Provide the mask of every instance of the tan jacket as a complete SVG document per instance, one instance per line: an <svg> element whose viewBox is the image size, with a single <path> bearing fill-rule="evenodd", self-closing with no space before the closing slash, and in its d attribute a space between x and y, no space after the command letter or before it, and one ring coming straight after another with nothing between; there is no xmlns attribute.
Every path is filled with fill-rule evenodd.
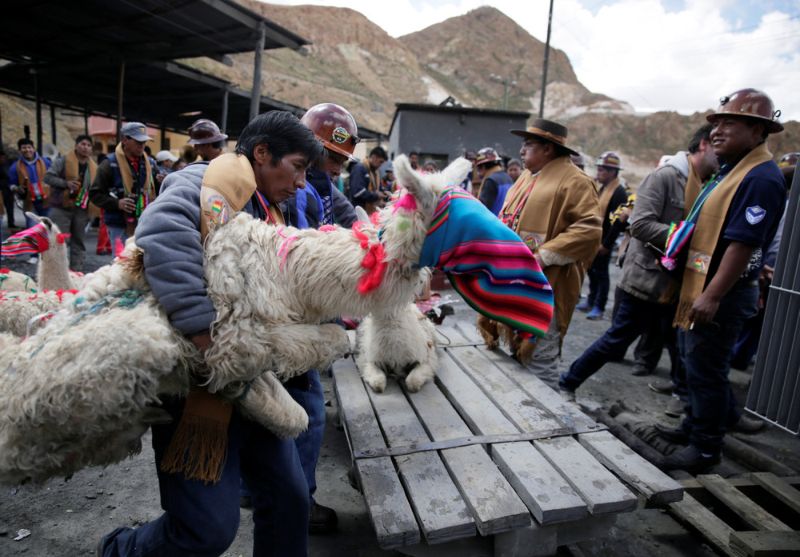
<svg viewBox="0 0 800 557"><path fill-rule="evenodd" d="M571 163L569 157L565 156L551 161L535 177L528 170L522 174L507 195L501 216L519 211L519 217L512 227L534 253L538 253L544 267L544 271L554 291L556 321L562 340L567 331L574 308L577 303L584 274L593 259L600 244L602 229L599 214L597 193L591 178ZM519 203L524 203L520 210Z"/></svg>

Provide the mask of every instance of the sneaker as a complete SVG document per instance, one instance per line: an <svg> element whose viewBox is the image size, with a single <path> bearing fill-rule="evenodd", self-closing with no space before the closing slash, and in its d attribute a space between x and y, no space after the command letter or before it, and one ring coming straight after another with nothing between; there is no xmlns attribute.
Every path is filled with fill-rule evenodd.
<svg viewBox="0 0 800 557"><path fill-rule="evenodd" d="M336 512L332 509L324 506L312 501L309 522L309 535L320 535L331 534L337 531L338 518Z"/></svg>
<svg viewBox="0 0 800 557"><path fill-rule="evenodd" d="M577 310L585 313L590 311L591 307L591 306L588 301L589 300L584 300L576 306Z"/></svg>
<svg viewBox="0 0 800 557"><path fill-rule="evenodd" d="M671 380L658 379L648 383L648 387L653 391L660 394L666 394L671 395L673 391L673 384Z"/></svg>
<svg viewBox="0 0 800 557"><path fill-rule="evenodd" d="M675 444L685 445L689 445L689 436L682 428L674 428L670 426L659 423L656 423L654 426L659 436L668 441Z"/></svg>
<svg viewBox="0 0 800 557"><path fill-rule="evenodd" d="M690 445L664 458L661 467L663 471L678 470L684 470L692 474L700 474L706 472L715 465L719 463L721 459L719 454L704 453L692 445Z"/></svg>
<svg viewBox="0 0 800 557"><path fill-rule="evenodd" d="M576 393L574 390L570 390L564 387L560 386L559 385L558 390L559 393L566 402L572 402L572 403L576 402Z"/></svg>
<svg viewBox="0 0 800 557"><path fill-rule="evenodd" d="M752 418L744 414L742 414L738 421L732 427L733 430L741 433L754 433L763 429L766 423L762 420L757 418Z"/></svg>
<svg viewBox="0 0 800 557"><path fill-rule="evenodd" d="M664 413L668 416L675 418L680 418L684 414L685 410L685 402L678 397L673 395L667 404Z"/></svg>
<svg viewBox="0 0 800 557"><path fill-rule="evenodd" d="M28 264L33 265L37 265L39 260L38 256L32 256L27 262Z"/></svg>
<svg viewBox="0 0 800 557"><path fill-rule="evenodd" d="M597 307L593 307L589 312L586 317L587 319L592 320L599 320L603 318L604 311Z"/></svg>

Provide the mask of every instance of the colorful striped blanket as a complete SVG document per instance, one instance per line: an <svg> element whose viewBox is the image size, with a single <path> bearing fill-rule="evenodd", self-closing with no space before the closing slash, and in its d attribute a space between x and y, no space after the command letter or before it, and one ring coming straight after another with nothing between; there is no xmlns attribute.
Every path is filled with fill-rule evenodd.
<svg viewBox="0 0 800 557"><path fill-rule="evenodd" d="M47 228L44 224L38 223L32 227L21 231L7 238L2 244L2 255L6 257L14 257L22 255L35 255L43 252L49 250L49 240Z"/></svg>
<svg viewBox="0 0 800 557"><path fill-rule="evenodd" d="M489 318L501 322L522 333L544 336L553 317L554 301L552 290L537 261L518 235L506 226L479 201L464 191L454 188L445 191L440 199L423 245L420 266L436 267L446 273L452 285L472 308Z"/></svg>

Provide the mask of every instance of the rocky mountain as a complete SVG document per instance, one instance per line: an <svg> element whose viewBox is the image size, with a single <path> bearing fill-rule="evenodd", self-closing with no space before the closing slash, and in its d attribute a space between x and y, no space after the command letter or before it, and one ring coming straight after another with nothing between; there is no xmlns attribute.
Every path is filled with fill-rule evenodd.
<svg viewBox="0 0 800 557"><path fill-rule="evenodd" d="M255 0L238 0L243 4L313 43L296 52L286 49L266 51L262 58L262 94L303 107L322 102L338 102L353 112L358 124L388 134L396 103L438 103L450 95L466 107L507 108L538 114L544 44L529 34L513 20L495 8L483 7L396 39L361 14L351 9L308 5L296 6L273 5ZM581 83L564 51L553 48L550 53L545 116L563 122L570 128L570 142L592 157L607 149L621 152L629 183L636 184L663 155L683 148L694 130L704 121L704 114L685 116L670 111L646 115L636 114L629 104L589 90ZM233 55L231 67L206 58L181 61L227 80L248 91L252 85L253 53ZM777 154L800 149L800 123L790 122L785 133L770 138L771 149ZM19 111L19 122L33 123L33 116L26 102L0 98L5 132ZM59 130L59 146L70 136ZM58 119L68 124L69 116ZM82 128L82 120L72 127Z"/></svg>

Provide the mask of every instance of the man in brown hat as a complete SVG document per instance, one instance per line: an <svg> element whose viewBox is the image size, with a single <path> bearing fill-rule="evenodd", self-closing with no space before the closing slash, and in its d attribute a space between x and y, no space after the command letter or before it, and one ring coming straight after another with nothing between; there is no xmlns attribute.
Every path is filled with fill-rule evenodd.
<svg viewBox="0 0 800 557"><path fill-rule="evenodd" d="M735 409L728 377L733 346L746 320L757 313L758 276L763 264L763 255L774 236L786 202L785 188L782 175L766 145L767 135L784 130L771 100L765 93L752 89L742 89L722 98L719 108L706 118L712 123L711 143L720 163L720 170L703 185L697 180L687 182L684 220L677 224L667 241L666 255L661 262L683 274L675 323L679 327L678 342L686 372L689 395L686 418L677 430L661 429L662 436L688 446L666 458L663 465L665 470L682 469L694 473L703 472L720 461L720 453L727 424L735 422L729 414Z"/></svg>
<svg viewBox="0 0 800 557"><path fill-rule="evenodd" d="M534 342L517 339L514 355L523 362L532 358L531 369L553 385L557 380L556 370L560 353L561 342L566 333L579 293L585 271L597 251L601 235L601 224L597 211L598 199L592 180L571 162L570 156L577 152L566 144L567 127L551 121L537 118L527 130L511 130L524 139L520 155L526 169L508 193L499 215L502 221L519 235L538 259L553 289L555 300L555 317L546 336ZM487 332L486 322L479 322L479 328Z"/></svg>
<svg viewBox="0 0 800 557"><path fill-rule="evenodd" d="M222 133L217 124L210 120L206 119L199 119L193 123L190 129L190 138L188 144L193 146L196 153L200 156L203 161L211 161L223 153L225 142L229 136Z"/></svg>
<svg viewBox="0 0 800 557"><path fill-rule="evenodd" d="M587 318L593 320L602 318L607 300L610 287L609 268L611 253L620 231L617 227L612 227L610 215L616 211L618 207L627 201L627 191L620 181L619 172L622 168L620 158L617 154L609 150L601 154L596 161L596 181L598 185L598 194L599 202L598 213L602 221L602 237L600 246L590 268L587 273L590 285L590 290L587 300L583 303L578 305L577 309L588 312Z"/></svg>

